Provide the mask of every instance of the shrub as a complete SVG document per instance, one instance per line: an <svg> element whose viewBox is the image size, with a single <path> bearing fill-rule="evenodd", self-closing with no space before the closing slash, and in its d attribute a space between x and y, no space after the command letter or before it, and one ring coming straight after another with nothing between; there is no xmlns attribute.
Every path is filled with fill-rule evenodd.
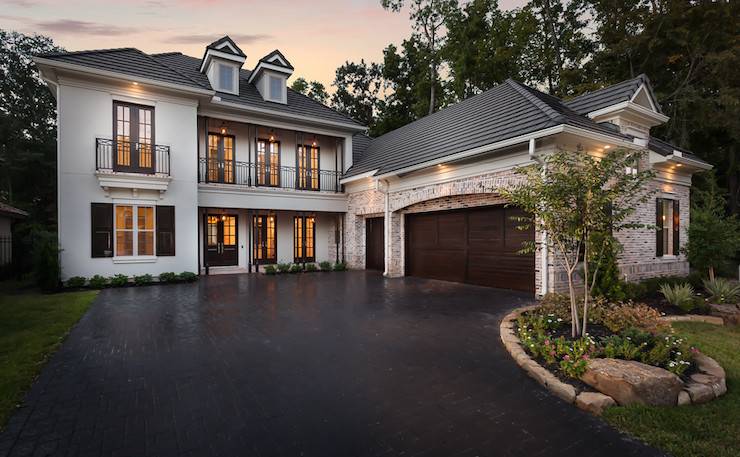
<svg viewBox="0 0 740 457"><path fill-rule="evenodd" d="M128 284L129 280L128 276L123 274L117 274L112 277L110 282L113 287L122 287Z"/></svg>
<svg viewBox="0 0 740 457"><path fill-rule="evenodd" d="M332 266L331 262L327 261L323 261L319 263L319 267L321 270L322 271L332 271Z"/></svg>
<svg viewBox="0 0 740 457"><path fill-rule="evenodd" d="M87 281L85 277L79 276L76 276L69 278L66 283L66 286L70 288L81 288L85 286L86 282Z"/></svg>
<svg viewBox="0 0 740 457"><path fill-rule="evenodd" d="M541 313L546 315L551 314L558 318L562 319L565 321L570 322L571 318L570 299L567 295L553 293L548 293L541 299L540 306L535 312Z"/></svg>
<svg viewBox="0 0 740 457"><path fill-rule="evenodd" d="M179 280L185 282L194 282L198 279L198 275L197 274L192 272L184 271L185 272L181 272L178 276Z"/></svg>
<svg viewBox="0 0 740 457"><path fill-rule="evenodd" d="M703 285L705 289L710 296L710 300L714 303L722 304L727 303L737 303L738 297L740 294L740 284L723 278L716 278L703 281Z"/></svg>
<svg viewBox="0 0 740 457"><path fill-rule="evenodd" d="M590 253L601 252L601 255L594 259L589 259L589 267L592 273L598 270L595 282L591 291L592 295L596 297L603 297L609 300L616 301L623 301L629 298L628 294L629 288L626 282L622 280L617 260L619 254L622 249L620 244L611 234L599 233L594 233L589 241L592 247Z"/></svg>
<svg viewBox="0 0 740 457"><path fill-rule="evenodd" d="M279 273L287 273L290 271L291 265L292 264L286 263L278 263L277 265L277 269Z"/></svg>
<svg viewBox="0 0 740 457"><path fill-rule="evenodd" d="M644 304L637 304L630 302L614 306L604 313L603 324L615 334L632 327L642 329L652 333L659 333L667 331L670 328L668 324L660 320L661 315L658 311Z"/></svg>
<svg viewBox="0 0 740 457"><path fill-rule="evenodd" d="M315 263L308 263L307 265L306 263L305 270L307 272L316 272L318 269Z"/></svg>
<svg viewBox="0 0 740 457"><path fill-rule="evenodd" d="M671 305L679 308L685 312L691 311L695 306L695 292L692 286L686 283L676 285L664 284L660 286L660 292Z"/></svg>
<svg viewBox="0 0 740 457"><path fill-rule="evenodd" d="M346 265L347 264L343 262L339 262L335 264L334 265L333 270L336 271L344 271L347 269Z"/></svg>
<svg viewBox="0 0 740 457"><path fill-rule="evenodd" d="M33 243L32 253L34 277L39 287L44 290L51 291L58 289L60 284L60 276L61 268L59 262L59 254L61 251L58 245L57 237L55 233L42 230L35 230L32 235Z"/></svg>
<svg viewBox="0 0 740 457"><path fill-rule="evenodd" d="M94 289L102 289L106 287L108 283L108 280L104 277L100 275L95 275L89 279L89 286Z"/></svg>
<svg viewBox="0 0 740 457"><path fill-rule="evenodd" d="M178 276L176 273L172 272L164 272L160 274L159 274L158 278L160 282L165 283L173 283L178 281Z"/></svg>
<svg viewBox="0 0 740 457"><path fill-rule="evenodd" d="M135 285L140 286L151 284L153 282L153 278L151 274L146 274L142 275L138 275L134 276L133 280Z"/></svg>
<svg viewBox="0 0 740 457"><path fill-rule="evenodd" d="M275 266L276 265L266 265L264 268L264 274L270 275L274 275L277 274L277 270Z"/></svg>
<svg viewBox="0 0 740 457"><path fill-rule="evenodd" d="M292 273L299 273L303 271L303 267L299 264L292 264L290 267L289 272Z"/></svg>

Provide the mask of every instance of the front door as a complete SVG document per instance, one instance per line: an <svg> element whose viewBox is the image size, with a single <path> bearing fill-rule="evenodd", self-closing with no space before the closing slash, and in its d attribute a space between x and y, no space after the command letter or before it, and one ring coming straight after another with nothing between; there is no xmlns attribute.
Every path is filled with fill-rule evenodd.
<svg viewBox="0 0 740 457"><path fill-rule="evenodd" d="M366 269L383 271L385 269L384 262L384 218L370 218L366 219Z"/></svg>
<svg viewBox="0 0 740 457"><path fill-rule="evenodd" d="M234 136L209 133L208 138L208 160L207 164L208 170L208 182L229 183L234 183L235 178L234 155Z"/></svg>
<svg viewBox="0 0 740 457"><path fill-rule="evenodd" d="M254 263L258 265L263 264L273 264L277 262L276 241L276 217L273 215L257 215L253 217L253 237L254 241L253 248L253 253Z"/></svg>
<svg viewBox="0 0 740 457"><path fill-rule="evenodd" d="M205 256L206 264L210 266L225 266L238 264L237 215L223 215L209 214L206 218L205 244L206 248Z"/></svg>

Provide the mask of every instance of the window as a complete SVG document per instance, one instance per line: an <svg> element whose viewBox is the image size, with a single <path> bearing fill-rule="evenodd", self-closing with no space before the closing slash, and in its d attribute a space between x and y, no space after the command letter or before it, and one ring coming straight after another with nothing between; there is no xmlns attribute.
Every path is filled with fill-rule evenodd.
<svg viewBox="0 0 740 457"><path fill-rule="evenodd" d="M680 216L679 209L679 202L676 200L662 198L658 198L656 202L656 256L658 257L678 255L680 246L679 235Z"/></svg>
<svg viewBox="0 0 740 457"><path fill-rule="evenodd" d="M218 72L219 90L229 92L235 92L234 85L234 67L228 65L222 64L218 64Z"/></svg>
<svg viewBox="0 0 740 457"><path fill-rule="evenodd" d="M294 219L294 262L311 262L315 261L315 218L312 216L296 216Z"/></svg>
<svg viewBox="0 0 740 457"><path fill-rule="evenodd" d="M257 185L266 186L272 186L276 187L280 185L280 142L261 139L257 140L256 168L257 178Z"/></svg>
<svg viewBox="0 0 740 457"><path fill-rule="evenodd" d="M114 102L114 139L115 145L114 170L118 171L154 173L155 158L153 154L154 142L154 108L118 102Z"/></svg>
<svg viewBox="0 0 740 457"><path fill-rule="evenodd" d="M311 190L319 190L320 185L319 156L319 147L310 145L299 145L297 153L297 167L298 171L297 180L297 188Z"/></svg>
<svg viewBox="0 0 740 457"><path fill-rule="evenodd" d="M154 256L154 251L155 224L154 221L154 206L115 205L115 256Z"/></svg>
<svg viewBox="0 0 740 457"><path fill-rule="evenodd" d="M283 86L284 84L282 78L277 77L273 76L268 76L269 87L269 91L270 99L274 101L283 101Z"/></svg>

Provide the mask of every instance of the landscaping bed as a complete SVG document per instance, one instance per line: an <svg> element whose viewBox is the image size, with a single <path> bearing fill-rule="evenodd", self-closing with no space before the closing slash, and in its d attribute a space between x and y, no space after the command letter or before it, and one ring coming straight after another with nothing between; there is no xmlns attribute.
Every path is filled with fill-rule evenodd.
<svg viewBox="0 0 740 457"><path fill-rule="evenodd" d="M502 340L519 364L544 385L563 398L597 414L612 405L644 404L669 406L710 401L726 392L725 375L724 370L687 338L675 332L672 328L654 308L640 303L611 303L602 299L595 300L590 306L587 330L581 337L571 337L570 304L568 297L550 294L538 305L515 311L505 318L501 326Z"/></svg>

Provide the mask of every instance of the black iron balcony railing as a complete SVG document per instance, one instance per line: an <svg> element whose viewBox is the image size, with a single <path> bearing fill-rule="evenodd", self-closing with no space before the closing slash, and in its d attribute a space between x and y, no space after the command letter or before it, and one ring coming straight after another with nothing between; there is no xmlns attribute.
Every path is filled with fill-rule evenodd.
<svg viewBox="0 0 740 457"><path fill-rule="evenodd" d="M96 170L107 172L121 172L162 175L170 176L170 150L168 146L137 142L114 140L102 138L96 138Z"/></svg>
<svg viewBox="0 0 740 457"><path fill-rule="evenodd" d="M321 170L301 169L294 167L274 166L235 161L227 161L199 158L199 182L206 183L216 183L249 186L269 187L315 191L341 192L340 172L328 170Z"/></svg>

